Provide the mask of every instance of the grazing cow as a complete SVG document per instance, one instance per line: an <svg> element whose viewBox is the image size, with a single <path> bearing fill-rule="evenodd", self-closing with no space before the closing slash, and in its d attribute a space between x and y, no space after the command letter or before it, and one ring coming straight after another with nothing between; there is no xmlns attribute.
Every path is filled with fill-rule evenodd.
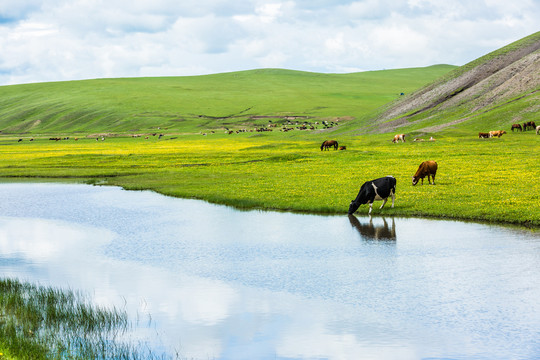
<svg viewBox="0 0 540 360"><path fill-rule="evenodd" d="M496 137L500 138L503 134L506 134L506 131L502 130L499 130L495 131L490 131L489 133L490 137Z"/></svg>
<svg viewBox="0 0 540 360"><path fill-rule="evenodd" d="M380 208L382 209L391 195L392 199L392 208L394 207L396 184L396 179L392 176L388 176L365 182L361 187L356 199L352 200L349 207L348 214L352 214L363 204L369 204L369 210L368 214L371 214L373 202L376 200L382 200L383 202Z"/></svg>
<svg viewBox="0 0 540 360"><path fill-rule="evenodd" d="M412 184L413 186L417 184L420 178L422 181L422 186L423 184L423 180L427 175L429 184L431 184L430 177L430 175L433 181L433 185L435 185L435 177L437 170L438 166L436 162L431 160L427 161L425 161L421 163L418 169L415 174L412 178Z"/></svg>
<svg viewBox="0 0 540 360"><path fill-rule="evenodd" d="M346 150L346 146L341 146L340 145L339 150Z"/></svg>
<svg viewBox="0 0 540 360"><path fill-rule="evenodd" d="M540 125L536 127L536 135L539 135L540 133Z"/></svg>
<svg viewBox="0 0 540 360"><path fill-rule="evenodd" d="M327 140L322 143L320 148L322 152L324 150L329 150L330 147L334 147L334 150L337 150L338 148L338 142L334 140Z"/></svg>
<svg viewBox="0 0 540 360"><path fill-rule="evenodd" d="M513 133L515 129L516 130L523 131L522 126L520 124L516 123L517 124L512 124L511 129Z"/></svg>
<svg viewBox="0 0 540 360"><path fill-rule="evenodd" d="M393 137L395 138L391 141L394 143L396 143L400 141L405 142L405 136L407 135L403 134L397 134Z"/></svg>
<svg viewBox="0 0 540 360"><path fill-rule="evenodd" d="M420 138L416 138L412 141L417 142L421 142L425 140L421 138Z"/></svg>
<svg viewBox="0 0 540 360"><path fill-rule="evenodd" d="M482 138L490 138L490 134L488 133L479 132L479 136L477 137Z"/></svg>

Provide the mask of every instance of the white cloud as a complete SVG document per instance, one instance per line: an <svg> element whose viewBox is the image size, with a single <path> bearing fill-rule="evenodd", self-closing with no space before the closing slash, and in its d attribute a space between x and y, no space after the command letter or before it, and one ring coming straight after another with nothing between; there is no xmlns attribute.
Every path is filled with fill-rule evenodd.
<svg viewBox="0 0 540 360"><path fill-rule="evenodd" d="M48 0L5 0L0 5L0 84L106 77L203 74L263 67L281 67L308 71L335 72L425 66L437 63L464 64L482 55L537 31L540 14L540 2L531 0L509 2L501 0L439 2L435 0L310 0L251 0L231 3L223 0L178 1L174 0Z"/></svg>

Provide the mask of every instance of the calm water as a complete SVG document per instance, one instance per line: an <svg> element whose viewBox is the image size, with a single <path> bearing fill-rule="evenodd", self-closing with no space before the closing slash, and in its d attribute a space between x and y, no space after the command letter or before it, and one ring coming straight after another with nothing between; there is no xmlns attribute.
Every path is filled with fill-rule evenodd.
<svg viewBox="0 0 540 360"><path fill-rule="evenodd" d="M130 192L112 187L48 184L0 184L0 275L89 292L97 303L126 307L140 328L136 335L160 351L179 352L182 358L212 359L540 359L540 237L538 233L468 223L374 217L318 216L255 211L243 212L198 201L175 199L148 192Z"/></svg>

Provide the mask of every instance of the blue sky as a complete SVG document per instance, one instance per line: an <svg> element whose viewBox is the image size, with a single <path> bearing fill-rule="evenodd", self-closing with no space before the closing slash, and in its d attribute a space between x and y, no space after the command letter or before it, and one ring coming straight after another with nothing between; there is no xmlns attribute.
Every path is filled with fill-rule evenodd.
<svg viewBox="0 0 540 360"><path fill-rule="evenodd" d="M338 73L424 66L443 63L461 65L500 47L540 30L540 0L364 0L358 1L336 0L196 0L1 0L0 5L0 85L47 81L77 80L90 78L195 75L270 67L330 73Z"/></svg>

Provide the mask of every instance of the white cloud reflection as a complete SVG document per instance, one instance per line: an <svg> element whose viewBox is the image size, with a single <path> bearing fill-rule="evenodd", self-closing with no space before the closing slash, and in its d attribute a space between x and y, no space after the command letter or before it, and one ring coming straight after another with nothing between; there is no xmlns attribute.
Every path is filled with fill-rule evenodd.
<svg viewBox="0 0 540 360"><path fill-rule="evenodd" d="M540 323L538 304L540 288L532 279L537 279L538 241L531 234L474 224L395 218L395 235L378 237L374 233L386 233L383 218L374 217L372 227L368 219L359 217L357 224L345 216L326 217L255 211L241 212L197 201L168 198L151 192L131 192L112 187L69 185L5 184L0 187L0 271L2 275L89 292L97 304L125 307L139 327L135 336L139 339L149 338L174 350L185 358L259 359L263 358L396 359L441 358L454 354L512 357L535 358L538 352L528 347L536 341L535 331ZM393 230L394 221L387 219Z"/></svg>

